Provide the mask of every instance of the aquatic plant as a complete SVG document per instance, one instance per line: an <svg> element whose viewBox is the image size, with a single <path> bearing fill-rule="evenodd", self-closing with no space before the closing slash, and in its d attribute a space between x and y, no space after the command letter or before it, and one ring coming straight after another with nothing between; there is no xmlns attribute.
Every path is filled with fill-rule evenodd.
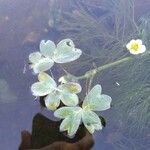
<svg viewBox="0 0 150 150"><path fill-rule="evenodd" d="M60 127L60 131L67 131L67 132L69 136L73 136L77 131L81 122L82 121L85 126L92 135L94 132L94 130L98 130L102 129L102 124L100 119L98 115L92 111L101 111L106 110L110 108L111 101L111 97L103 94L101 96L101 93L102 89L100 85L95 85L87 95L85 98L85 100L83 102L82 107L77 106L73 107L62 107L57 110L54 112L54 116L58 117L59 118L64 119L61 124Z"/></svg>
<svg viewBox="0 0 150 150"><path fill-rule="evenodd" d="M78 98L77 94L81 92L81 87L79 83L72 82L65 80L65 76L61 77L60 78L61 83L58 87L54 80L51 76L44 72L50 69L53 65L45 65L45 62L40 62L38 65L37 73L39 73L38 78L39 81L31 85L31 90L34 96L45 96L44 100L47 108L53 111L56 110L53 115L59 118L64 119L60 126L60 131L67 131L69 136L73 136L77 131L81 122L82 122L91 134L95 132L93 131L102 129L102 124L101 119L92 111L101 111L106 110L110 108L111 101L112 101L110 96L102 94L101 93L102 90L101 85L97 84L90 90L91 83L89 81L89 89L84 101L79 102L79 98ZM81 50L75 48L73 41L69 39L63 40L55 47L52 41L44 42L42 41L40 44L40 50L43 56L38 52L33 53L29 55L30 62L34 62L43 59L47 58L58 63L64 63L72 61L77 59L82 54ZM101 66L96 69L91 70L86 72L85 75L79 76L75 76L65 71L67 76L71 79L71 78L77 81L80 79L88 79L92 77L96 74L101 71L128 61L134 59L131 57L127 57L115 62ZM66 107L61 107L60 101L61 101L64 106ZM142 53L146 51L139 51ZM82 102L82 108L80 106ZM59 106L60 108L56 111ZM140 43L141 44L142 40Z"/></svg>
<svg viewBox="0 0 150 150"><path fill-rule="evenodd" d="M76 45L82 49L83 57L80 58L80 61L76 61L72 63L62 64L66 74L59 80L63 82L61 83L74 82L85 79L85 84L80 95L80 99L84 99L84 93L88 91L93 84L102 84L104 91L108 92L111 97L113 97L111 113L107 113L107 119L112 125L110 128L115 126L121 136L113 144L116 149L127 149L129 144L133 150L143 148L141 142L144 143L143 139L148 136L150 123L149 119L150 115L150 95L149 97L150 89L149 85L150 83L149 51L150 45L149 41L150 29L150 24L149 13L143 16L138 16L135 11L135 5L133 0L114 0L104 1L96 0L92 1L86 0L70 0L63 1L63 6L61 0L49 0L54 2L50 6L50 10L49 25L50 29L57 31L59 35L58 39L69 37L75 41ZM144 54L139 54L134 56L129 53L130 51L126 49L127 43L132 39L141 39L147 50Z"/></svg>
<svg viewBox="0 0 150 150"><path fill-rule="evenodd" d="M56 110L60 105L60 101L65 105L70 107L63 107L59 109L54 113L58 118L63 117L63 118L67 117L62 123L60 126L60 131L62 131L67 130L69 136L73 136L76 132L77 131L82 119L85 126L89 131L91 133L93 133L95 129L100 130L98 129L102 129L102 124L100 118L91 110L100 111L105 110L110 108L111 99L112 98L106 95L101 95L101 87L100 85L96 85L88 94L83 102L82 107L77 106L79 102L79 100L77 94L81 92L81 86L77 83L72 82L62 83L58 86L57 85L53 78L43 71L46 71L52 67L53 66L46 63L48 62L38 62L38 66L36 63L36 69L33 67L34 72L39 73L38 78L39 81L31 85L31 90L34 96L46 96L44 99L46 107L51 110ZM56 48L53 43L54 42L49 41L45 42L41 41L40 46L41 55L39 52L35 52L29 55L29 58L30 62L35 62L45 58L50 59L51 63L54 57L54 62L61 63L65 62L64 63L75 60L76 59L82 54L81 50L77 50L74 46L73 41L69 39L65 39L58 43L57 48ZM89 113L91 116L91 118L88 118ZM75 122L76 126L74 124ZM37 70L39 71L34 71Z"/></svg>
<svg viewBox="0 0 150 150"><path fill-rule="evenodd" d="M50 12L57 4L57 9L60 13L51 13L50 20L53 20L51 16L55 14L58 23L49 27L56 30L61 34L60 38L69 37L75 41L83 50L84 58L80 58L80 63L74 63L70 68L69 64L64 67L74 74L84 74L84 71L90 70L92 68L94 75L95 69L100 71L96 74L93 83L97 84L98 83L103 84L103 88L110 93L111 97L114 99L112 103L113 107L111 114L107 116L111 123L115 125L117 119L117 126L121 132L128 134L128 139L133 139L133 135L136 136L139 141L147 136L147 131L149 131L150 121L149 122L150 110L149 112L150 104L150 98L149 96L150 90L149 86L150 82L150 68L149 66L150 60L148 55L150 46L150 18L149 12L139 17L140 9L136 10L136 1L132 0L113 0L105 1L95 0L91 2L90 0L72 0L63 2L63 7L60 6L62 0L53 0L53 4L50 7ZM141 55L129 57L129 51L126 50L126 44L132 39L141 39L146 47L147 48L147 52ZM87 76L91 76L91 71L85 75L81 75L79 78L84 78ZM137 144L134 140L132 145L138 148ZM70 76L64 78L70 81ZM120 63L121 60L126 63ZM96 67L103 65L105 67ZM114 67L119 63L118 67ZM106 72L104 68L108 68Z"/></svg>
<svg viewBox="0 0 150 150"><path fill-rule="evenodd" d="M57 48L54 43L55 42L50 41L50 40L46 42L43 40L41 41L40 46L40 52L36 52L32 53L29 55L29 59L32 64L31 63L31 67L35 73L38 73L49 70L54 64L54 62L59 63L65 63L73 61L80 57L80 56L82 53L80 49L75 48L73 42L69 39L65 39L61 41L57 44Z"/></svg>

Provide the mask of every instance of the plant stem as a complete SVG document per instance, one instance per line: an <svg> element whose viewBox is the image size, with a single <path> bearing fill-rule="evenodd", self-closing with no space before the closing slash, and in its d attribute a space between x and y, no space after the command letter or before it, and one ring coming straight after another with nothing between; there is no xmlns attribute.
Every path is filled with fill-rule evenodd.
<svg viewBox="0 0 150 150"><path fill-rule="evenodd" d="M105 65L98 67L98 68L87 71L84 75L79 76L75 76L75 79L79 80L80 79L85 79L89 78L98 73L100 73L100 72L115 66L125 63L130 62L136 59L135 57L128 57L124 58L120 60L114 61L116 62L109 63ZM145 53L140 56L143 57L150 55L150 52L145 52Z"/></svg>

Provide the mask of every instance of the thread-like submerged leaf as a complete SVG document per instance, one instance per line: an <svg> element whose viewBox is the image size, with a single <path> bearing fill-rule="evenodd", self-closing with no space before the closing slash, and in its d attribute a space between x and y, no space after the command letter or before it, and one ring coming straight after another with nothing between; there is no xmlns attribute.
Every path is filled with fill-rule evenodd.
<svg viewBox="0 0 150 150"><path fill-rule="evenodd" d="M56 49L55 43L54 42L49 40L45 42L45 40L42 40L40 43L40 51L43 56L51 58L53 57L55 49Z"/></svg>

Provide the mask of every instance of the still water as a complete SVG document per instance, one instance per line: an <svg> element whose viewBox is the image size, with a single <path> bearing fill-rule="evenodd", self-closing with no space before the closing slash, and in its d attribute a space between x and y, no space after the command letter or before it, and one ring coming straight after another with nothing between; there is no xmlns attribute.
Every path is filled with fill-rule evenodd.
<svg viewBox="0 0 150 150"><path fill-rule="evenodd" d="M101 114L106 120L106 127L101 131L96 131L93 135L94 145L92 149L97 150L146 150L150 149L150 67L150 55L142 56L141 55L135 56L131 55L126 49L125 45L132 39L142 39L148 52L150 48L150 1L148 0L60 0L0 0L0 89L0 149L5 150L17 150L21 141L21 131L26 130L32 132L32 120L35 114L41 113L49 118L54 119L51 112L41 108L37 98L33 97L30 88L31 84L36 81L36 76L33 75L28 65L28 57L30 53L38 50L40 41L43 39L57 42L65 38L69 38L73 40L76 46L83 50L83 55L80 59L72 63L63 65L67 71L75 75L82 75L87 71L112 62L116 61L125 57L134 57L133 61L124 63L108 69L98 74L94 77L92 85L101 84L104 92L112 97L112 108L99 114ZM58 77L63 73L57 67L52 70L54 75ZM85 88L82 89L85 93Z"/></svg>

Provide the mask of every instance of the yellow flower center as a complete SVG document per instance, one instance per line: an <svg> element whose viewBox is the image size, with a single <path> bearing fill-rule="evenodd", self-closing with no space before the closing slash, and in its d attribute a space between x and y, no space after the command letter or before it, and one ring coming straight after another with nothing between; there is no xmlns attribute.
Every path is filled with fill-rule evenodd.
<svg viewBox="0 0 150 150"><path fill-rule="evenodd" d="M140 46L136 43L133 43L131 46L131 50L135 51L136 53L138 51L139 47Z"/></svg>

